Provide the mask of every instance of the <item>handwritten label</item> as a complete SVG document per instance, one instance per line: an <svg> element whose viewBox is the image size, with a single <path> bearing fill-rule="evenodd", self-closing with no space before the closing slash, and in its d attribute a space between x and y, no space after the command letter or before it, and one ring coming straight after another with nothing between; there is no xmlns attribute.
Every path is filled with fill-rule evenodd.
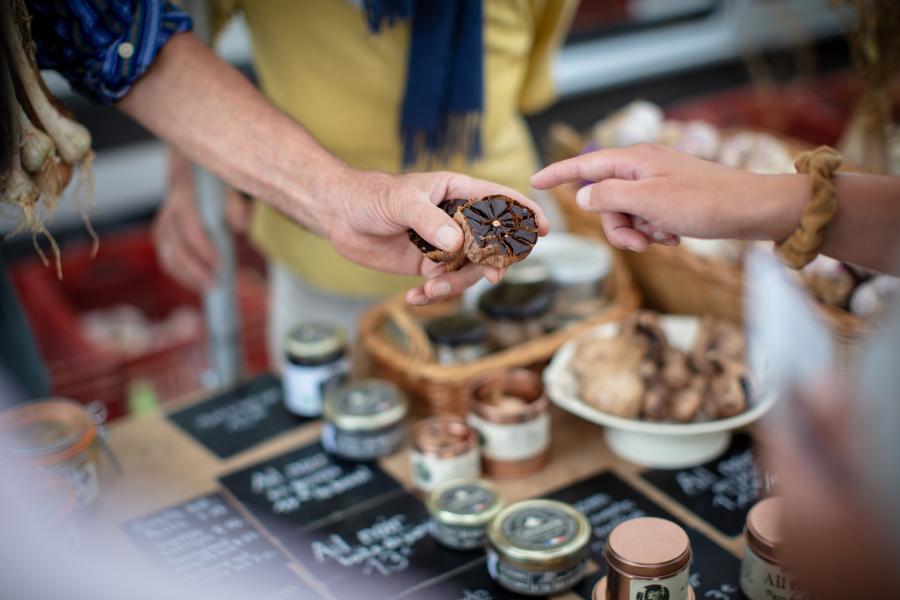
<svg viewBox="0 0 900 600"><path fill-rule="evenodd" d="M717 460L698 467L673 471L651 470L643 473L642 477L662 490L728 536L738 535L742 532L748 512L760 497L762 485L750 436L740 435L735 437L731 446L724 456Z"/></svg>
<svg viewBox="0 0 900 600"><path fill-rule="evenodd" d="M279 599L317 597L308 586L287 568L287 558L220 495L216 493L194 499L151 515L131 521L122 526L126 534L145 556L177 584L193 590L233 589L237 586L256 597L272 600Z"/></svg>
<svg viewBox="0 0 900 600"><path fill-rule="evenodd" d="M372 599L393 597L469 564L483 560L483 554L455 551L439 545L428 533L429 515L424 505L414 496L405 493L380 503L356 515L329 523L315 530L293 534L282 539L290 553L307 568L331 591L339 598L363 597Z"/></svg>
<svg viewBox="0 0 900 600"><path fill-rule="evenodd" d="M438 598L452 600L511 600L522 599L521 595L508 591L495 582L490 576L483 557L476 563L452 575L419 587L398 596L404 600L433 600Z"/></svg>
<svg viewBox="0 0 900 600"><path fill-rule="evenodd" d="M305 424L310 420L291 414L284 406L281 382L274 375L263 375L207 400L171 414L169 418L182 429L220 458L227 458L284 432Z"/></svg>
<svg viewBox="0 0 900 600"><path fill-rule="evenodd" d="M604 472L549 495L550 497L570 504L585 515L591 525L592 537L589 547L593 559L601 568L596 575L586 578L577 588L578 595L589 599L594 585L606 572L606 564L603 553L609 533L620 523L633 518L648 516L664 518L675 522L684 527L690 539L693 555L690 580L695 590L697 598L703 598L707 592L733 588L737 590L740 571L740 560L697 531L682 524L671 514L611 472ZM731 597L716 597L722 600L739 600L736 591Z"/></svg>
<svg viewBox="0 0 900 600"><path fill-rule="evenodd" d="M220 482L277 537L296 528L311 528L325 520L342 518L348 513L361 510L391 493L399 493L401 486L374 463L356 463L343 461L329 454L318 444L312 444L222 477Z"/></svg>

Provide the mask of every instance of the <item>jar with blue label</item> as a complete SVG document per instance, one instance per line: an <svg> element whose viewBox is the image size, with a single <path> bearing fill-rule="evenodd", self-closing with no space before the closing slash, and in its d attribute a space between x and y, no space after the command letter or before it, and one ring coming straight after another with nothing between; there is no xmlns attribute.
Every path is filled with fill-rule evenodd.
<svg viewBox="0 0 900 600"><path fill-rule="evenodd" d="M340 327L325 322L305 322L291 330L285 339L285 352L282 368L282 376L285 406L291 412L302 417L316 417L322 414L323 401L329 392L338 388L348 381L351 368L351 363L348 352L346 335Z"/></svg>

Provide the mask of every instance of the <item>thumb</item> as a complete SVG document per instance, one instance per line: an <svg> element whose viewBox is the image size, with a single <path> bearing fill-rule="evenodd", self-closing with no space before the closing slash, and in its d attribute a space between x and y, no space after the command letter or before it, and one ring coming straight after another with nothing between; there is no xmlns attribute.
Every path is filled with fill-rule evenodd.
<svg viewBox="0 0 900 600"><path fill-rule="evenodd" d="M461 248L463 241L463 233L459 226L449 215L426 199L424 196L412 201L406 209L401 211L401 218L405 225L418 233L421 237L434 246L439 249L452 252Z"/></svg>

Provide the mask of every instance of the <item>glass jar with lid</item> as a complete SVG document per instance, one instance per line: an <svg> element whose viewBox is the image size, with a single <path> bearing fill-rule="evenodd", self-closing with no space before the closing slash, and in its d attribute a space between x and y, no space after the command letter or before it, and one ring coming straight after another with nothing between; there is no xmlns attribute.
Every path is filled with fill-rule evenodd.
<svg viewBox="0 0 900 600"><path fill-rule="evenodd" d="M553 305L554 293L554 286L548 282L542 282L530 284L510 284L503 282L486 291L479 299L479 310L487 317L491 342L500 349L513 347L545 333L547 326L546 319Z"/></svg>
<svg viewBox="0 0 900 600"><path fill-rule="evenodd" d="M427 499L427 507L431 516L429 530L432 536L441 544L453 549L461 550L482 549L487 539L487 527L504 506L499 492L494 486L482 479L450 479L440 484L432 490Z"/></svg>
<svg viewBox="0 0 900 600"><path fill-rule="evenodd" d="M474 316L463 313L436 318L430 321L425 326L425 330L435 350L436 359L438 363L447 365L473 362L484 356L487 352L488 329L484 321Z"/></svg>
<svg viewBox="0 0 900 600"><path fill-rule="evenodd" d="M285 353L282 365L282 377L285 407L291 412L300 416L313 417L321 415L323 402L328 393L346 383L350 375L351 363L349 358L346 335L339 326L323 322L306 322L300 324L289 332L285 339L284 348Z"/></svg>
<svg viewBox="0 0 900 600"><path fill-rule="evenodd" d="M398 451L404 443L407 429L406 424L408 401L404 393L394 384L379 379L368 379L350 383L329 393L325 400L323 415L324 421L321 434L322 445L328 452L345 459L355 461L372 461Z"/></svg>

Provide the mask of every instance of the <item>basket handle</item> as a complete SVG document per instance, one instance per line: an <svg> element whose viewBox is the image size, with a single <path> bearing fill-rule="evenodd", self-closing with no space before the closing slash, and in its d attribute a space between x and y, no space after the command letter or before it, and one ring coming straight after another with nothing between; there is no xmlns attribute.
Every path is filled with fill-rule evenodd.
<svg viewBox="0 0 900 600"><path fill-rule="evenodd" d="M427 335L419 322L406 307L405 301L401 298L393 298L387 303L386 312L388 318L404 335L408 341L410 357L414 360L425 362L434 362L434 349Z"/></svg>

